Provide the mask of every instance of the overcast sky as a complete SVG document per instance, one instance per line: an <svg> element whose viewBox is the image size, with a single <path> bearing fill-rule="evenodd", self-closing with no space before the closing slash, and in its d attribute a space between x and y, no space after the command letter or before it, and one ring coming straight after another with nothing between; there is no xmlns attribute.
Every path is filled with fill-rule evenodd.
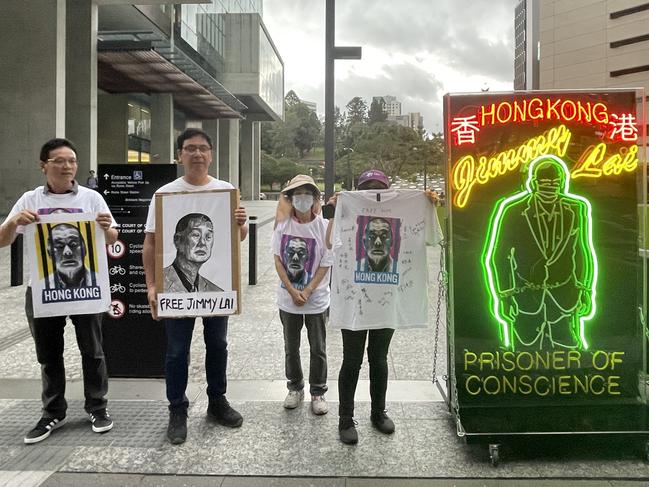
<svg viewBox="0 0 649 487"><path fill-rule="evenodd" d="M335 103L342 109L353 96L363 97L370 106L372 96L393 95L402 102L402 113L421 112L427 132L440 131L442 127L442 95L448 92L480 91L484 87L489 87L490 91L509 90L513 88L513 29L515 0L339 0L336 4L336 45L363 46L362 59L353 61L339 60L335 62ZM286 92L293 89L301 99L316 102L318 113L324 114L325 0L264 0L264 21L284 62Z"/></svg>

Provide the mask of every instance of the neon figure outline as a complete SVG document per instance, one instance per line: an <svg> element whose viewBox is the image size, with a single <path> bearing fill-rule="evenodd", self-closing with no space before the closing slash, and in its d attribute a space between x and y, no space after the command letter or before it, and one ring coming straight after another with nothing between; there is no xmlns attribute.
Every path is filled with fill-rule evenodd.
<svg viewBox="0 0 649 487"><path fill-rule="evenodd" d="M556 346L568 348L589 349L589 344L585 332L585 323L596 315L596 288L598 277L598 262L593 240L592 207L588 198L569 192L570 172L562 158L548 154L535 158L529 165L524 190L502 199L497 204L491 216L482 259L485 280L490 297L490 312L499 324L500 338L505 348L515 350L517 342L528 347L536 346L542 349L546 336L552 349ZM501 239L505 220L511 221L518 217L527 221L528 229L515 235L526 234L541 257L528 269L518 270L517 249L515 245L506 250ZM542 320L532 332L538 332L532 341L525 341L521 335L524 331L518 329L517 322L519 318L535 317L542 313ZM552 334L554 325L563 321L569 317L570 344L554 341ZM561 257L565 260L566 256L572 259L572 268L562 275L563 282L548 282L550 271L561 272L561 267L553 267ZM521 309L517 300L529 299L539 301L537 310L533 313ZM537 179L538 171L552 168L557 176L548 187L548 179L541 179L542 186ZM573 292L572 306L562 306L561 298ZM531 209L536 210L536 227L529 219ZM555 315L557 319L549 320L548 304ZM552 290L563 291L564 295L557 299ZM546 220L542 219L539 209L547 215ZM549 242L547 237L552 233L556 237ZM545 276L539 280L539 268ZM548 229L547 222L552 222L552 231ZM503 262L503 248L505 252L507 262ZM516 209L526 206L519 214ZM508 286L503 285L508 277ZM548 203L552 204L547 212ZM562 234L567 229L568 235ZM527 270L529 274L522 275Z"/></svg>

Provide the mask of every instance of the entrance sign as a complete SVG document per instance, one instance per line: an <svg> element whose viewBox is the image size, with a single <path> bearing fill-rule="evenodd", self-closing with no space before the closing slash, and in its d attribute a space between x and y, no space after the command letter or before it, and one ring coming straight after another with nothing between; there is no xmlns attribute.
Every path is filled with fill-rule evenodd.
<svg viewBox="0 0 649 487"><path fill-rule="evenodd" d="M642 317L645 311L643 262L639 257L641 242L638 206L646 200L644 96L634 90L490 93L447 95L445 101L449 210L449 303L448 312L451 376L456 394L458 422L467 434L646 431L646 340Z"/></svg>
<svg viewBox="0 0 649 487"><path fill-rule="evenodd" d="M145 275L142 260L142 251L145 234L144 229L150 200L157 188L177 178L177 166L172 164L103 164L98 167L99 189L120 226L119 240L107 247L111 297L110 306L104 320L104 344L109 376L114 377L163 377L166 342L164 327L152 318L148 301Z"/></svg>

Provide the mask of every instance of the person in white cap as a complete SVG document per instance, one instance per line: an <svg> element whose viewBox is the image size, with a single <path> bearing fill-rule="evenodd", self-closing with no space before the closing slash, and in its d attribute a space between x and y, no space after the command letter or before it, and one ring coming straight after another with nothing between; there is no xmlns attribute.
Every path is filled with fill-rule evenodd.
<svg viewBox="0 0 649 487"><path fill-rule="evenodd" d="M310 349L309 379L312 411L318 416L329 412L325 397L327 389L326 323L330 299L329 274L332 263L332 255L325 242L327 222L321 215L320 192L313 179L306 175L296 175L283 190L278 208L278 216L271 242L276 268L280 281L277 292L277 302L284 335L285 365L288 392L283 406L288 409L296 409L304 397L304 378L301 363L300 351L301 329L306 326Z"/></svg>

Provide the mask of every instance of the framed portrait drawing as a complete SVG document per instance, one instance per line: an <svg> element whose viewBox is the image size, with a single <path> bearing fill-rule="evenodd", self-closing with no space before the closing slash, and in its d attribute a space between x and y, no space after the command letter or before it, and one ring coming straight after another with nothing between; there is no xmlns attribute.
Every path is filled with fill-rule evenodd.
<svg viewBox="0 0 649 487"><path fill-rule="evenodd" d="M30 267L34 317L40 317L100 313L108 310L110 303L110 291L104 233L96 222L94 213L54 213L47 215L41 215L39 222L26 226L26 244Z"/></svg>
<svg viewBox="0 0 649 487"><path fill-rule="evenodd" d="M238 207L239 199L238 189L195 192L161 193L156 195L156 230L156 280L158 316L167 317L205 316L238 314L240 310L240 238L237 224L233 217L234 209Z"/></svg>

